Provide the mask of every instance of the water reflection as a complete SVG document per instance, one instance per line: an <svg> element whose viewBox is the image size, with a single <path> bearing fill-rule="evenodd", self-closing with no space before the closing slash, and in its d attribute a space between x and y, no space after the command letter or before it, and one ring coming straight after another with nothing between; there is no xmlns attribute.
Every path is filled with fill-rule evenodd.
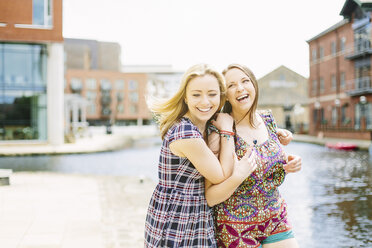
<svg viewBox="0 0 372 248"><path fill-rule="evenodd" d="M282 194L289 206L289 217L293 224L296 237L301 247L327 248L352 247L372 247L372 160L367 152L345 152L332 150L316 145L294 142L285 148L288 153L300 155L303 159L303 167L301 171L295 174L289 174L281 188ZM56 171L66 173L115 175L143 175L157 181L157 164L160 148L158 144L154 146L147 146L142 143L135 148L120 151L94 154L53 156L15 157L0 157L0 168L11 168L15 171Z"/></svg>
<svg viewBox="0 0 372 248"><path fill-rule="evenodd" d="M305 243L301 242L303 247L371 247L372 243L371 233L372 229L372 195L371 191L372 177L372 168L371 161L367 152L347 152L331 150L320 146L307 144L293 143L286 148L288 152L297 154L303 156L303 167L302 171L296 174L289 175L283 187L283 194L289 204L291 217L296 231ZM312 224L305 226L303 222ZM289 191L292 195L286 197ZM304 211L304 205L309 208ZM294 190L296 195L292 194Z"/></svg>

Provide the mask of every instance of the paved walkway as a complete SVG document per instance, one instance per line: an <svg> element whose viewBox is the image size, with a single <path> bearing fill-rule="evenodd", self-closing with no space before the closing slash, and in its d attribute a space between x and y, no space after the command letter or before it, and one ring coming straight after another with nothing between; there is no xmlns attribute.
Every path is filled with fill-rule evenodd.
<svg viewBox="0 0 372 248"><path fill-rule="evenodd" d="M141 183L137 177L115 177L70 175L51 173L32 173L19 172L11 174L11 186L0 186L0 248L108 248L131 247L143 247L143 234L145 217L148 203L155 185L152 181L146 179Z"/></svg>

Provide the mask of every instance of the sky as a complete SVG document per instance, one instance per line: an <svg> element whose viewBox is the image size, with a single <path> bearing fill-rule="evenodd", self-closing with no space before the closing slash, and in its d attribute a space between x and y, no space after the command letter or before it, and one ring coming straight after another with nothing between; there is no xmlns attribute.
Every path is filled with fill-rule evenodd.
<svg viewBox="0 0 372 248"><path fill-rule="evenodd" d="M185 70L196 63L207 63L221 71L230 63L241 63L251 68L258 79L283 65L305 77L309 77L309 49L307 41L343 19L339 14L346 0L63 0L63 37L68 38L92 39L102 41L116 42L121 45L123 66L128 65L171 65L176 70Z"/></svg>

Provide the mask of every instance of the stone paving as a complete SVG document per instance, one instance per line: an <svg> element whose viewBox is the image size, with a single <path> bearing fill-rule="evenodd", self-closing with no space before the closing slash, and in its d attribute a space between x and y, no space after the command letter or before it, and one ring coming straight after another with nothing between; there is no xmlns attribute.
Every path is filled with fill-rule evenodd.
<svg viewBox="0 0 372 248"><path fill-rule="evenodd" d="M108 248L131 247L143 247L143 234L145 217L148 203L155 185L152 181L145 179L142 184L137 177L112 177L71 175L39 172L35 173L17 172L11 175L11 186L0 186L0 248Z"/></svg>

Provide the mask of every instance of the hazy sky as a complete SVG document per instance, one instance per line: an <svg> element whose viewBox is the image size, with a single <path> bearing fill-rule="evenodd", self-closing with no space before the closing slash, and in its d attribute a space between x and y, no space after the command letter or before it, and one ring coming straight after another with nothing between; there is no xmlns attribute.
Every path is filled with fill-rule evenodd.
<svg viewBox="0 0 372 248"><path fill-rule="evenodd" d="M202 62L208 63L221 70L230 63L236 62L244 64L251 68L259 79L282 64L308 78L309 73L309 49L306 41L343 19L339 14L346 0L63 0L63 35L67 38L79 38L118 42L122 49L122 64L171 64L175 69L184 70L194 64Z"/></svg>

